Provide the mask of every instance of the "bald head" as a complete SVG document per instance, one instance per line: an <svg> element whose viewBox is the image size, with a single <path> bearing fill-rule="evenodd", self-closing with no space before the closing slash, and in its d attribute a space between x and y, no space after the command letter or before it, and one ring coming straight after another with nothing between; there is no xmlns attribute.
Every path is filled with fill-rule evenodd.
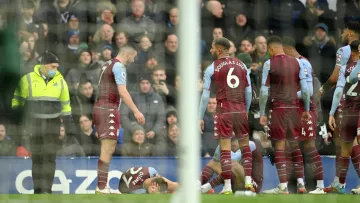
<svg viewBox="0 0 360 203"><path fill-rule="evenodd" d="M206 7L208 10L210 12L215 16L218 18L222 18L223 12L222 6L220 2L216 0L212 0L207 2Z"/></svg>
<svg viewBox="0 0 360 203"><path fill-rule="evenodd" d="M265 37L263 36L259 36L255 38L255 49L258 53L263 54L265 54L267 51L267 41Z"/></svg>

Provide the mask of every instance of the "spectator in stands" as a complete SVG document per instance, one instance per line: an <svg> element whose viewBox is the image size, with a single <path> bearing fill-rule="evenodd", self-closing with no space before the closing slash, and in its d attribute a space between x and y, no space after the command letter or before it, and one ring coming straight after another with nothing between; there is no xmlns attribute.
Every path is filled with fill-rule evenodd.
<svg viewBox="0 0 360 203"><path fill-rule="evenodd" d="M66 61L65 63L68 67L65 68L70 68L75 66L78 58L78 53L80 42L80 36L79 38L80 32L78 31L68 30L66 34L66 47L63 48L65 48L63 60ZM66 75L65 71L64 74Z"/></svg>
<svg viewBox="0 0 360 203"><path fill-rule="evenodd" d="M28 32L30 28L30 27L34 26L35 22L34 16L35 10L35 3L31 0L22 0L20 4L21 18L21 22L20 27L25 26L25 28Z"/></svg>
<svg viewBox="0 0 360 203"><path fill-rule="evenodd" d="M176 106L176 92L173 86L166 82L167 76L166 70L162 66L158 66L154 68L152 73L153 87L154 92L158 93L160 95L165 106L165 107L172 106Z"/></svg>
<svg viewBox="0 0 360 203"><path fill-rule="evenodd" d="M334 38L328 35L328 29L327 25L323 23L319 23L319 24L315 26L315 31L314 29L313 35L305 37L304 41L304 45L306 46L308 58L310 61L314 70L315 74L323 85L326 82L332 73L335 65L336 51L336 43Z"/></svg>
<svg viewBox="0 0 360 203"><path fill-rule="evenodd" d="M75 121L78 121L81 115L86 115L91 118L92 118L92 114L93 106L94 105L96 96L91 80L88 79L84 77L84 78L80 79L79 87L77 93L71 97L71 100L72 114Z"/></svg>
<svg viewBox="0 0 360 203"><path fill-rule="evenodd" d="M336 7L337 21L340 29L343 29L345 24L346 23L350 21L360 21L360 1L358 0L337 0L336 3L337 9Z"/></svg>
<svg viewBox="0 0 360 203"><path fill-rule="evenodd" d="M37 61L33 58L31 58L31 54L30 45L27 41L21 41L20 44L19 51L22 57L22 62L21 67L20 76L22 76L33 71L33 67L35 66L36 62Z"/></svg>
<svg viewBox="0 0 360 203"><path fill-rule="evenodd" d="M103 44L107 44L111 46L113 50L116 50L116 43L113 43L114 31L114 30L111 26L107 24L103 24L96 32L94 35L93 40L93 42L97 45Z"/></svg>
<svg viewBox="0 0 360 203"><path fill-rule="evenodd" d="M65 126L61 126L60 129L59 141L58 145L57 156L85 156L85 154L83 150L80 146L78 141L77 140L74 136L66 136Z"/></svg>
<svg viewBox="0 0 360 203"><path fill-rule="evenodd" d="M157 142L163 138L160 133L163 126L165 122L165 111L164 104L159 94L152 91L151 87L150 78L142 77L139 82L139 91L131 94L131 97L141 113L145 116L145 123L144 127L146 134L146 141L153 143ZM131 136L130 132L132 127L131 123L137 121L133 115L130 110L125 104L121 104L120 112L121 116L120 120L123 128L124 128L124 141L131 141Z"/></svg>
<svg viewBox="0 0 360 203"><path fill-rule="evenodd" d="M35 59L40 56L39 55L36 51L35 48L35 46L36 42L35 37L34 35L26 31L20 31L20 41L25 41L29 43L30 47L31 57L30 55L31 59Z"/></svg>
<svg viewBox="0 0 360 203"><path fill-rule="evenodd" d="M143 35L145 36L140 37L140 42L138 48L138 53L137 58L135 63L140 64L138 65L143 66L145 64L148 57L147 56L152 47L152 43L150 39L147 35Z"/></svg>
<svg viewBox="0 0 360 203"><path fill-rule="evenodd" d="M16 147L13 141L8 137L7 137L6 133L6 129L4 124L0 124L0 156L15 156L16 154Z"/></svg>
<svg viewBox="0 0 360 203"><path fill-rule="evenodd" d="M173 85L174 83L175 78L177 70L176 61L178 46L178 38L175 34L171 34L169 35L168 35L166 40L165 43L165 50L164 52L159 54L161 56L161 60L159 62L165 66L167 75L167 83Z"/></svg>
<svg viewBox="0 0 360 203"><path fill-rule="evenodd" d="M113 50L111 46L107 44L100 44L99 47L98 54L99 52L100 56L98 63L99 63L101 67L104 66L107 61L111 60L113 54Z"/></svg>
<svg viewBox="0 0 360 203"><path fill-rule="evenodd" d="M177 149L180 132L180 130L178 126L178 124L171 124L167 129L167 136L166 140L163 141L156 144L153 148L152 156L177 156Z"/></svg>
<svg viewBox="0 0 360 203"><path fill-rule="evenodd" d="M307 0L306 3L306 9L300 14L300 18L295 22L296 38L297 43L302 43L305 37L309 35L309 34L315 26L319 23L323 23L327 25L328 27L328 34L334 36L335 34L335 19L336 15L335 12L329 9L329 6L327 1L321 1ZM300 51L304 48L300 46Z"/></svg>
<svg viewBox="0 0 360 203"><path fill-rule="evenodd" d="M170 8L169 13L169 20L167 24L167 29L168 27L167 33L176 33L176 28L178 27L179 23L179 9L175 7L171 7L173 8Z"/></svg>
<svg viewBox="0 0 360 203"><path fill-rule="evenodd" d="M254 50L253 44L251 40L248 38L244 38L246 39L241 40L239 48L240 53L246 53L251 54Z"/></svg>
<svg viewBox="0 0 360 203"><path fill-rule="evenodd" d="M209 99L207 110L204 116L204 129L202 129L202 133L201 137L202 141L201 147L202 145L202 154L207 157L211 156L214 154L215 150L218 145L218 140L214 139L214 115L216 111L217 103L215 95L212 95Z"/></svg>
<svg viewBox="0 0 360 203"><path fill-rule="evenodd" d="M80 50L79 55L79 62L78 67L74 68L70 70L65 78L66 81L69 87L70 93L73 94L77 91L81 77L85 77L91 81L93 85L97 87L99 77L101 69L101 66L97 63L95 63L91 64L91 55L89 50Z"/></svg>
<svg viewBox="0 0 360 203"><path fill-rule="evenodd" d="M246 14L243 12L239 12L241 13L237 13L233 20L232 24L229 28L229 38L235 42L237 44L239 44L242 40L243 39L248 38L254 36L255 32L253 27L249 23Z"/></svg>
<svg viewBox="0 0 360 203"><path fill-rule="evenodd" d="M77 14L75 13L70 13L69 16L67 23L67 27L65 35L66 38L67 34L66 33L70 31L74 31L78 33L80 43L81 42L86 42L88 41L87 36L87 34L85 30L81 28L81 29L79 28L83 26L82 24L80 25L79 19Z"/></svg>
<svg viewBox="0 0 360 203"><path fill-rule="evenodd" d="M56 0L52 1L42 2L40 9L36 13L36 17L43 22L46 22L49 26L49 42L53 43L50 47L54 47L54 45L61 43L62 37L63 32L64 34L64 27L68 22L70 13L76 13L79 20L80 24L84 24L82 29L86 30L87 24L87 7L86 5L87 1L75 0Z"/></svg>
<svg viewBox="0 0 360 203"><path fill-rule="evenodd" d="M259 36L255 38L255 49L253 53L251 54L253 62L259 64L257 65L261 68L265 62L267 60L271 57L270 56L267 51L267 41L265 37L263 36Z"/></svg>
<svg viewBox="0 0 360 203"><path fill-rule="evenodd" d="M100 142L98 138L98 135L95 128L94 128L91 117L87 115L82 115L77 121L79 122L80 128L80 132L78 136L77 135L77 140L78 140L82 149L83 149L86 156L99 156L100 154Z"/></svg>
<svg viewBox="0 0 360 203"><path fill-rule="evenodd" d="M118 49L116 49L118 53L120 49L120 48L126 45L127 45L129 36L128 36L127 32L123 31L119 31L116 33L115 40L117 48Z"/></svg>
<svg viewBox="0 0 360 203"><path fill-rule="evenodd" d="M229 53L230 57L235 57L235 56L237 49L234 43L232 42L234 41L228 41L230 42L230 46Z"/></svg>
<svg viewBox="0 0 360 203"><path fill-rule="evenodd" d="M216 27L213 29L212 36L213 36L213 40L215 40L215 39L223 37L223 32L222 28Z"/></svg>
<svg viewBox="0 0 360 203"><path fill-rule="evenodd" d="M128 142L124 143L121 147L121 156L129 156L138 157L151 156L152 154L152 144L145 142L145 132L144 128L139 125L135 122L133 124L132 122L131 135L132 137L130 142Z"/></svg>
<svg viewBox="0 0 360 203"><path fill-rule="evenodd" d="M229 20L225 14L224 13L222 5L219 1L207 1L201 11L201 38L206 41L207 47L211 47L212 39L212 34L211 36L212 31L216 26L216 28L220 28L224 31L224 36L227 36L228 27L228 20Z"/></svg>
<svg viewBox="0 0 360 203"><path fill-rule="evenodd" d="M115 5L109 1L100 1L97 6L97 13L98 11L97 20L96 18L97 23L104 23L113 26L114 22L114 16L116 15L117 11Z"/></svg>
<svg viewBox="0 0 360 203"><path fill-rule="evenodd" d="M139 43L140 41L140 37L144 35L148 35L152 42L153 40L154 42L156 30L156 26L153 20L152 20L148 17L144 15L145 8L145 4L144 1L140 0L132 0L131 5L132 15L126 18L121 22L120 27L122 30L126 30L128 32L129 36L129 42L135 44Z"/></svg>
<svg viewBox="0 0 360 203"><path fill-rule="evenodd" d="M169 125L173 124L177 124L178 122L177 112L175 108L171 106L167 108L166 113L166 129Z"/></svg>

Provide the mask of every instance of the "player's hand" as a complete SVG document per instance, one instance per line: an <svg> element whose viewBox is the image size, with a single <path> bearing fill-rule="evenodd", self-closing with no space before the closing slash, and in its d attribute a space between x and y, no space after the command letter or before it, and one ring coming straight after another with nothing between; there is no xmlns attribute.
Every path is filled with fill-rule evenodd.
<svg viewBox="0 0 360 203"><path fill-rule="evenodd" d="M146 133L146 138L151 139L155 137L155 132L154 131L150 131Z"/></svg>
<svg viewBox="0 0 360 203"><path fill-rule="evenodd" d="M334 116L332 115L330 115L328 123L331 130L334 131L335 131L336 126L336 122Z"/></svg>
<svg viewBox="0 0 360 203"><path fill-rule="evenodd" d="M202 119L200 120L199 121L199 126L201 134L203 133L204 127L204 120Z"/></svg>
<svg viewBox="0 0 360 203"><path fill-rule="evenodd" d="M140 125L144 125L145 123L145 119L143 114L139 111L138 111L134 113L134 115L137 121Z"/></svg>
<svg viewBox="0 0 360 203"><path fill-rule="evenodd" d="M302 114L301 122L302 120L302 122L306 122L310 119L310 115L309 111L304 111Z"/></svg>
<svg viewBox="0 0 360 203"><path fill-rule="evenodd" d="M329 133L328 131L327 136L328 137L324 138L324 142L327 146L328 145L331 143L329 140L332 136L332 134L330 131Z"/></svg>
<svg viewBox="0 0 360 203"><path fill-rule="evenodd" d="M268 116L261 116L260 119L260 124L264 126L266 126L268 124L267 117Z"/></svg>

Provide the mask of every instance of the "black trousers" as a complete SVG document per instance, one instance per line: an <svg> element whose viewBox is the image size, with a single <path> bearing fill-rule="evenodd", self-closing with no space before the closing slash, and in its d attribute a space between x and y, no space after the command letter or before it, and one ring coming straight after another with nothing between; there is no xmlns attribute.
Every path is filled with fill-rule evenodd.
<svg viewBox="0 0 360 203"><path fill-rule="evenodd" d="M32 155L32 176L34 187L34 194L48 193L52 193L52 188L56 167L56 156L58 139L60 132L60 118L54 119L32 119L28 122L27 129L30 135L30 144Z"/></svg>

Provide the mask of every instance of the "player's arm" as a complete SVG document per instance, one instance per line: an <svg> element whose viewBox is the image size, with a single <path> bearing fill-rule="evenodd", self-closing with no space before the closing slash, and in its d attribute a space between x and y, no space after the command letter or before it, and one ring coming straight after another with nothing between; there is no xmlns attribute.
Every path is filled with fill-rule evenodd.
<svg viewBox="0 0 360 203"><path fill-rule="evenodd" d="M346 82L345 77L345 72L346 66L343 66L340 70L340 72L338 80L335 91L333 96L332 107L331 105L330 115L332 116L334 115L337 108L340 102L343 92L344 87Z"/></svg>
<svg viewBox="0 0 360 203"><path fill-rule="evenodd" d="M331 76L329 78L325 84L320 88L320 92L322 93L325 92L333 87L337 83L339 74L341 67L347 64L349 58L346 56L350 55L344 52L345 49L343 48L341 48L337 50L336 57L336 64Z"/></svg>
<svg viewBox="0 0 360 203"><path fill-rule="evenodd" d="M261 84L260 94L259 99L260 113L262 116L265 115L265 111L268 98L269 90L269 88L267 84L266 84L268 79L268 75L270 70L270 60L268 60L268 61L264 63L263 68Z"/></svg>
<svg viewBox="0 0 360 203"><path fill-rule="evenodd" d="M165 181L166 183L167 181L168 187L168 192L171 193L175 192L180 186L181 185L177 182L170 181L170 180L162 176L162 177Z"/></svg>
<svg viewBox="0 0 360 203"><path fill-rule="evenodd" d="M305 112L310 110L310 95L308 87L307 78L307 70L299 60L298 61L300 68L299 75L300 83L301 93L304 105Z"/></svg>
<svg viewBox="0 0 360 203"><path fill-rule="evenodd" d="M352 84L354 84L358 82L359 80L359 76L358 76L360 73L360 60L359 60L356 65L352 71L349 76L349 82Z"/></svg>
<svg viewBox="0 0 360 203"><path fill-rule="evenodd" d="M118 90L118 92L122 100L136 116L136 114L141 114L140 112L134 103L126 87L126 72L125 68L120 65L120 63L115 63L113 68L113 72L117 86ZM138 119L138 123L143 124L144 121L141 121L141 123Z"/></svg>
<svg viewBox="0 0 360 203"><path fill-rule="evenodd" d="M204 116L208 103L210 95L211 78L214 73L214 68L212 63L206 70L204 74L204 76L203 83L204 81L203 87L203 91L201 96L199 112L199 119L202 120Z"/></svg>
<svg viewBox="0 0 360 203"><path fill-rule="evenodd" d="M247 70L247 74L246 78L248 83L248 85L245 89L245 98L246 106L246 110L248 113L251 105L252 99L252 90L250 76L250 70Z"/></svg>

